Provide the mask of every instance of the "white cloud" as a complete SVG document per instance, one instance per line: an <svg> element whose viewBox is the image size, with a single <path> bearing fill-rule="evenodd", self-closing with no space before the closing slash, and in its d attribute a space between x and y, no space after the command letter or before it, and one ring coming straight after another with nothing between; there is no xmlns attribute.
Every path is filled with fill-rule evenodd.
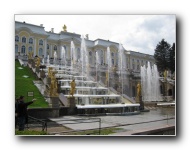
<svg viewBox="0 0 190 150"><path fill-rule="evenodd" d="M138 51L144 53L150 54L154 55L154 50L159 41L164 38L168 43L172 44L175 40L175 27L176 21L174 15L16 15L14 20L21 21L27 21L25 22L38 25L43 24L46 31L50 31L53 27L55 32L59 33L62 29L62 27L65 23L67 26L68 32L73 32L84 35L89 33L89 38L92 40L99 38L123 44L124 48L128 50Z"/></svg>

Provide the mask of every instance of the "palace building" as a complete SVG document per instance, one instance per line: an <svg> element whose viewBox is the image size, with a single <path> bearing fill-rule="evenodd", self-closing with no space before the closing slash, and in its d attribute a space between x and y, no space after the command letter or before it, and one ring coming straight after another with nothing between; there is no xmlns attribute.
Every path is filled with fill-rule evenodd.
<svg viewBox="0 0 190 150"><path fill-rule="evenodd" d="M56 34L53 27L50 31L45 31L43 24L39 25L30 24L25 22L21 22L15 21L15 56L27 56L29 52L33 52L33 56L37 56L44 59L48 56L53 59L55 50L57 55L60 60L62 46L65 48L66 58L69 62L71 58L70 53L71 45L71 41L73 41L78 62L80 59L81 51L81 35L79 34L68 32L66 26L63 27L63 30ZM86 45L88 53L90 72L91 77L96 76L94 71L96 66L96 52L100 53L100 71L98 77L101 80L102 84L106 84L106 77L107 57L107 47L111 48L110 49L111 55L111 62L114 67L117 73L118 67L118 55L119 43L107 40L102 39L90 40L87 34L85 40ZM125 58L126 62L124 86L124 91L122 92L131 97L135 97L136 93L136 86L138 81L140 81L140 70L141 66L147 65L148 61L152 66L155 62L154 57L151 55L124 49ZM116 74L112 73L114 74L109 77L114 78L110 84L116 91L120 92L120 84L119 79Z"/></svg>

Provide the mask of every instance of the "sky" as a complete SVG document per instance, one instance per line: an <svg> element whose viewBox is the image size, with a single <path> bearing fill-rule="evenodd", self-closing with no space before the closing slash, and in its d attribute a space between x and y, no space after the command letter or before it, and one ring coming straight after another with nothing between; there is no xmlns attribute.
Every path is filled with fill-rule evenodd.
<svg viewBox="0 0 190 150"><path fill-rule="evenodd" d="M90 40L95 40L99 38L100 39L108 40L122 44L126 50L130 50L152 55L153 55L157 44L163 39L171 45L176 42L176 15L15 15L15 21L19 21L33 24L38 25L43 24L46 31L50 31L53 27L55 33L59 33L61 31L64 24L67 26L67 31L73 33L84 35L88 34Z"/></svg>

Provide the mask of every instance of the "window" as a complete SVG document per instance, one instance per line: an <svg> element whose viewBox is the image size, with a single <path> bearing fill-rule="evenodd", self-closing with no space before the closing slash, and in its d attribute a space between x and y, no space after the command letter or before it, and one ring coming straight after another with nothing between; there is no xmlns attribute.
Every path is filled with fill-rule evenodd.
<svg viewBox="0 0 190 150"><path fill-rule="evenodd" d="M26 38L24 37L22 37L22 43L26 43Z"/></svg>
<svg viewBox="0 0 190 150"><path fill-rule="evenodd" d="M112 65L114 65L114 59L112 59Z"/></svg>
<svg viewBox="0 0 190 150"><path fill-rule="evenodd" d="M43 49L41 47L39 50L39 56L42 56L43 54Z"/></svg>
<svg viewBox="0 0 190 150"><path fill-rule="evenodd" d="M32 48L31 45L28 49L28 52L32 52Z"/></svg>
<svg viewBox="0 0 190 150"><path fill-rule="evenodd" d="M139 60L137 60L137 63L139 63Z"/></svg>
<svg viewBox="0 0 190 150"><path fill-rule="evenodd" d="M80 48L78 48L77 51L77 58L80 59Z"/></svg>
<svg viewBox="0 0 190 150"><path fill-rule="evenodd" d="M15 45L15 53L18 53L18 45Z"/></svg>
<svg viewBox="0 0 190 150"><path fill-rule="evenodd" d="M55 44L54 49L55 50L57 50L57 46Z"/></svg>
<svg viewBox="0 0 190 150"><path fill-rule="evenodd" d="M114 57L114 53L112 51L111 56Z"/></svg>
<svg viewBox="0 0 190 150"><path fill-rule="evenodd" d="M89 55L90 56L92 56L92 52L90 50Z"/></svg>
<svg viewBox="0 0 190 150"><path fill-rule="evenodd" d="M138 64L137 66L137 70L140 70L140 66Z"/></svg>
<svg viewBox="0 0 190 150"><path fill-rule="evenodd" d="M19 42L19 36L15 36L15 41L18 42Z"/></svg>
<svg viewBox="0 0 190 150"><path fill-rule="evenodd" d="M134 71L135 67L135 64L132 64L132 68Z"/></svg>
<svg viewBox="0 0 190 150"><path fill-rule="evenodd" d="M49 44L47 44L47 49L49 49Z"/></svg>
<svg viewBox="0 0 190 150"><path fill-rule="evenodd" d="M100 52L101 60L101 64L105 63L104 62L104 53L102 49Z"/></svg>
<svg viewBox="0 0 190 150"><path fill-rule="evenodd" d="M39 45L43 45L43 40L39 40Z"/></svg>
<svg viewBox="0 0 190 150"><path fill-rule="evenodd" d="M25 54L25 46L22 46L21 51L21 53Z"/></svg>
<svg viewBox="0 0 190 150"><path fill-rule="evenodd" d="M31 37L29 40L30 45L31 44L33 44L33 39Z"/></svg>

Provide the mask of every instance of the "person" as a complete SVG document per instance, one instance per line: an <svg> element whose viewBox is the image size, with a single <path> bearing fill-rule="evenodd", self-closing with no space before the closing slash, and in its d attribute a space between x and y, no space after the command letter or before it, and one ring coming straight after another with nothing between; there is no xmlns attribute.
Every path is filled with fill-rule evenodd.
<svg viewBox="0 0 190 150"><path fill-rule="evenodd" d="M32 101L28 102L24 102L24 96L20 96L19 101L18 99L17 110L17 115L19 126L19 131L24 131L25 125L28 118L28 116L27 109L28 105L32 104L35 100L34 98Z"/></svg>

